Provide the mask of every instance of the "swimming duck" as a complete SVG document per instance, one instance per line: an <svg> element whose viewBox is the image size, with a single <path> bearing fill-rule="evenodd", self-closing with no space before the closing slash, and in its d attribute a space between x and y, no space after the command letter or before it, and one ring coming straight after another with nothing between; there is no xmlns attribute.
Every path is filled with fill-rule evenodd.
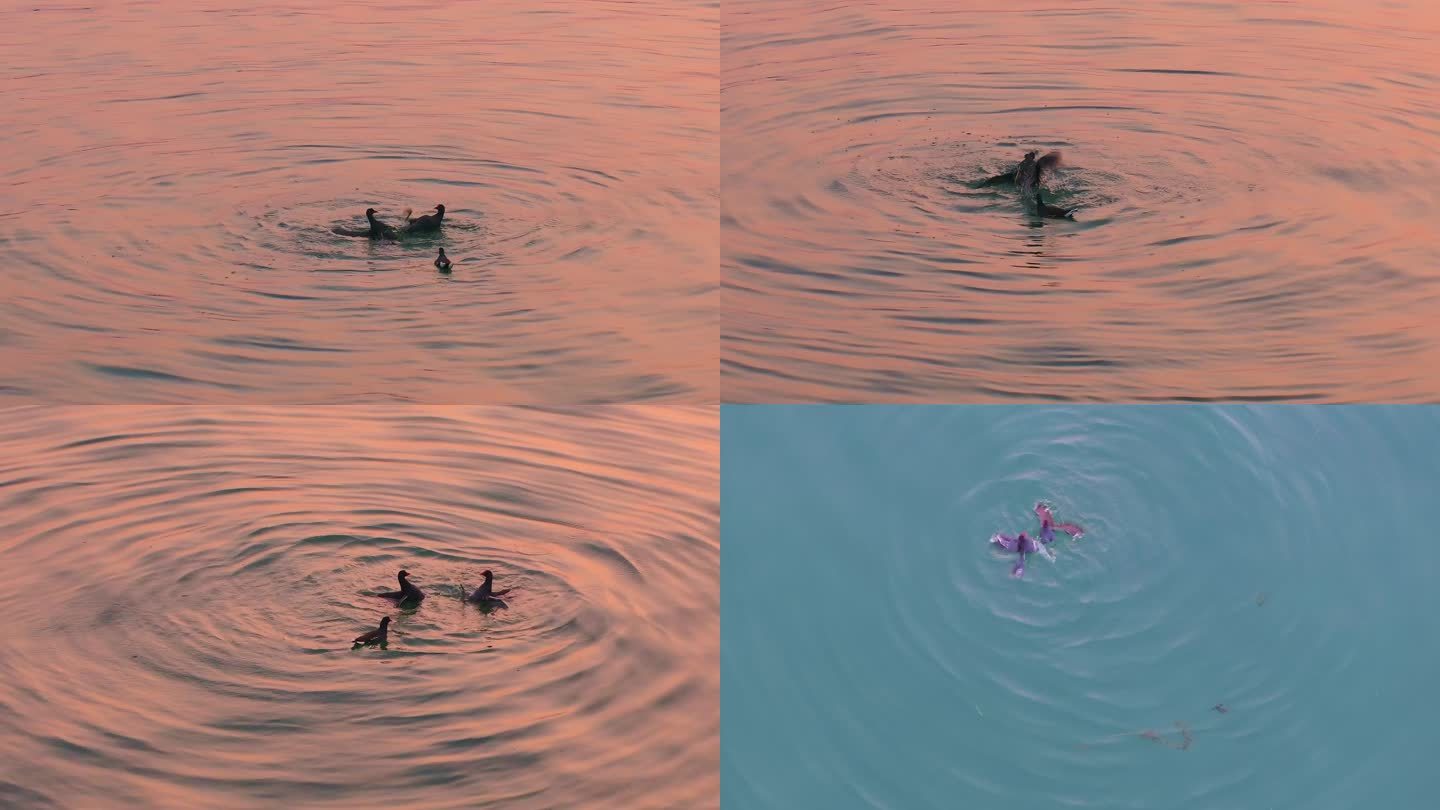
<svg viewBox="0 0 1440 810"><path fill-rule="evenodd" d="M401 569L397 575L401 590L376 594L377 597L395 600L399 603L416 603L424 599L425 595L420 589L408 580L409 572Z"/></svg>
<svg viewBox="0 0 1440 810"><path fill-rule="evenodd" d="M421 232L438 230L441 225L445 211L445 206L438 203L435 207L436 213L424 215L409 220L405 229L409 232Z"/></svg>
<svg viewBox="0 0 1440 810"><path fill-rule="evenodd" d="M442 273L451 273L452 264L446 255L443 247L439 248L438 255L434 262L435 267Z"/></svg>
<svg viewBox="0 0 1440 810"><path fill-rule="evenodd" d="M1043 178L1043 173L1059 165L1061 161L1061 153L1052 151L1041 158L1037 149L1026 153L1021 163L1012 171L988 178L982 185L993 185L1003 183L1014 183L1025 195L1033 192Z"/></svg>
<svg viewBox="0 0 1440 810"><path fill-rule="evenodd" d="M1044 173L1059 165L1061 161L1061 155L1057 152L1048 153L1042 157L1036 158L1037 152L1033 151L1028 153L1025 160L1016 170L1015 183L1023 195L1037 193Z"/></svg>
<svg viewBox="0 0 1440 810"><path fill-rule="evenodd" d="M1043 543L1047 544L1054 541L1056 529L1067 533L1076 539L1082 537L1084 533L1082 528L1078 524L1070 523L1059 523L1055 522L1052 510L1044 502L1038 502L1034 508L1034 512L1041 521L1040 537Z"/></svg>
<svg viewBox="0 0 1440 810"><path fill-rule="evenodd" d="M1024 201L1034 201L1037 212L1043 217L1058 218L1066 218L1073 215L1075 209L1066 209L1048 204L1043 199L1041 188L1044 173L1061 164L1061 153L1052 152L1040 157L1038 151L1034 150L1026 153L1022 161L1014 171L988 178L982 185L993 185L1006 182L1013 182L1020 191Z"/></svg>
<svg viewBox="0 0 1440 810"><path fill-rule="evenodd" d="M374 644L386 645L388 638L388 626L391 620L389 616L385 616L381 620L377 629L370 631L359 636L353 641L354 645L359 646Z"/></svg>
<svg viewBox="0 0 1440 810"><path fill-rule="evenodd" d="M1022 577L1025 569L1025 559L1028 554L1042 553L1053 559L1053 555L1045 548L1044 543L1049 541L1038 541L1022 532L1017 536L997 534L991 538L991 543L998 545L1007 551L1014 552L1019 555L1019 559L1012 568L1011 576L1017 578Z"/></svg>
<svg viewBox="0 0 1440 810"><path fill-rule="evenodd" d="M1007 183L1014 183L1020 168L1034 161L1037 151L1032 151L1025 154L1020 166L1005 173L987 178L982 184L984 186L997 185Z"/></svg>
<svg viewBox="0 0 1440 810"><path fill-rule="evenodd" d="M493 589L493 572L487 569L482 574L484 581L466 600L473 603L505 605L505 601L499 598L509 593L513 589L509 588L497 591Z"/></svg>
<svg viewBox="0 0 1440 810"><path fill-rule="evenodd" d="M368 208L365 212L369 227L365 229L354 229L338 227L332 228L333 232L339 235L355 237L367 237L371 239L398 239L398 233L394 227L384 223L376 218L376 209Z"/></svg>

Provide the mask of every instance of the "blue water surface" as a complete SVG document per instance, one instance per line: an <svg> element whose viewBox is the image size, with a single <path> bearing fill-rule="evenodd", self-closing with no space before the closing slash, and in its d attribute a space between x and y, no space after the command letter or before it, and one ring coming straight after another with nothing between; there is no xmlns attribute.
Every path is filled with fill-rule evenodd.
<svg viewBox="0 0 1440 810"><path fill-rule="evenodd" d="M1440 603L1434 584L1440 568L1433 504L1440 478L1440 407L1273 407L725 406L722 410L722 807L727 808L1107 808L1432 808L1431 732L1440 716ZM1014 557L987 544L993 533L1038 529L1032 506L1041 499L1087 530L1083 538L1057 540L1054 561L1031 556L1023 579L1009 576Z"/></svg>

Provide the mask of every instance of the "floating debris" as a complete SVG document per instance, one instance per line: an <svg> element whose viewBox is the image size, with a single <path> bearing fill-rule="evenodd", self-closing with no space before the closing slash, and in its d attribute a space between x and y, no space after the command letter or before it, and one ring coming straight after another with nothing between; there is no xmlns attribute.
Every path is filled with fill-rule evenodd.
<svg viewBox="0 0 1440 810"><path fill-rule="evenodd" d="M1193 734L1189 725L1182 721L1178 720L1173 722L1177 731L1169 734L1150 729L1112 735L1100 738L1090 743L1079 743L1078 748L1087 749L1097 744L1129 737L1136 737L1177 750L1189 750L1193 742Z"/></svg>
<svg viewBox="0 0 1440 810"><path fill-rule="evenodd" d="M1188 750L1193 743L1193 735L1189 726L1182 721L1176 720L1174 724L1178 730L1178 739L1172 739L1154 730L1149 729L1139 732L1137 736L1155 743L1177 750Z"/></svg>
<svg viewBox="0 0 1440 810"><path fill-rule="evenodd" d="M1255 603L1257 607L1263 607L1268 599L1268 594L1261 591L1255 598Z"/></svg>

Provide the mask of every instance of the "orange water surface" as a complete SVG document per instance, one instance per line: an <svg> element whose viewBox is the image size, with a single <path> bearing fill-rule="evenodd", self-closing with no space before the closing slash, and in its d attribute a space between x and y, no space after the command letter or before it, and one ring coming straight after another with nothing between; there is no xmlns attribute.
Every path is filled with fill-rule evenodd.
<svg viewBox="0 0 1440 810"><path fill-rule="evenodd" d="M648 400L714 401L716 395L718 218L718 8L694 2L379 1L234 3L127 0L102 3L8 3L0 13L0 353L0 397L25 401L110 402L338 402L379 398L425 402L585 403ZM332 227L362 224L367 206L395 224L406 206L423 213L439 202L448 207L444 233L382 244L334 235ZM431 266L439 246L457 263L448 278Z"/></svg>
<svg viewBox="0 0 1440 810"><path fill-rule="evenodd" d="M267 408L186 406L28 406L0 411L0 556L8 583L0 595L6 631L0 661L0 806L8 808L488 808L717 808L719 803L719 620L718 427L714 407L626 405L557 413L516 407L370 406ZM490 568L509 608L483 611L463 600ZM398 607L372 594L393 588L402 567L427 596L419 605ZM388 647L351 650L350 640L391 616Z"/></svg>
<svg viewBox="0 0 1440 810"><path fill-rule="evenodd" d="M1281 400L1440 400L1440 79L1440 6L1430 2L1152 2L1148 0L984 3L910 0L895 3L739 0L727 5L722 41L723 396L726 401ZM1011 187L980 187L981 180L1012 168L1027 150L1061 151L1065 162L1045 184L1048 203L1077 208L1072 222L1037 218Z"/></svg>

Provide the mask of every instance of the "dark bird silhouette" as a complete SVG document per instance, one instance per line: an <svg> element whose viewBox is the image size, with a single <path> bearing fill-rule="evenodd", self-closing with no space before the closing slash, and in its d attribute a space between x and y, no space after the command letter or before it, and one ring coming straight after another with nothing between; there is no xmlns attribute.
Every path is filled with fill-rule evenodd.
<svg viewBox="0 0 1440 810"><path fill-rule="evenodd" d="M1038 153L1037 151L1031 151L1025 155L1020 165L1006 173L990 177L981 184L985 186L1006 184L1007 183L1015 183L1020 170L1028 165L1033 165L1035 158Z"/></svg>
<svg viewBox="0 0 1440 810"><path fill-rule="evenodd" d="M494 604L505 605L505 601L499 598L509 593L513 589L493 590L493 572L487 569L481 573L485 581L467 598L468 602L483 604Z"/></svg>
<svg viewBox="0 0 1440 810"><path fill-rule="evenodd" d="M333 232L339 235L354 237L367 237L371 239L398 239L398 232L394 227L382 222L376 218L376 209L368 208L365 213L369 226L365 229L355 229L339 227L333 228Z"/></svg>
<svg viewBox="0 0 1440 810"><path fill-rule="evenodd" d="M410 219L405 229L409 232L417 232L434 231L439 229L444 218L445 208L444 204L436 204L434 213Z"/></svg>
<svg viewBox="0 0 1440 810"><path fill-rule="evenodd" d="M388 626L391 620L389 616L385 616L381 620L377 629L370 631L359 636L352 642L357 646L361 646L375 644L385 645L388 640Z"/></svg>
<svg viewBox="0 0 1440 810"><path fill-rule="evenodd" d="M434 262L434 266L442 273L451 273L452 264L446 255L443 247L439 249L438 255Z"/></svg>
<svg viewBox="0 0 1440 810"><path fill-rule="evenodd" d="M1021 163L1012 171L989 178L981 184L986 186L1007 183L1014 183L1021 193L1023 201L1034 202L1037 211L1042 217L1059 218L1067 218L1074 214L1074 209L1066 209L1048 204L1043 200L1041 185L1045 172L1052 172L1061 162L1062 158L1060 152L1052 152L1040 157L1038 151L1032 151L1026 153Z"/></svg>
<svg viewBox="0 0 1440 810"><path fill-rule="evenodd" d="M1024 196L1037 191L1046 171L1050 171L1061 163L1061 155L1057 152L1052 152L1038 158L1034 157L1037 153L1033 151L1027 154L1026 158L1016 170L1015 183Z"/></svg>
<svg viewBox="0 0 1440 810"><path fill-rule="evenodd" d="M394 600L401 604L416 603L424 599L424 593L408 580L409 574L406 570L400 570L397 576L400 586L400 590L380 593L378 597Z"/></svg>
<svg viewBox="0 0 1440 810"><path fill-rule="evenodd" d="M1029 193L1042 181L1044 172L1051 171L1061 163L1062 158L1060 152L1052 152L1040 157L1038 151L1033 150L1026 153L1021 163L1011 171L987 179L981 184L987 186L1008 183L1014 183L1022 192Z"/></svg>

